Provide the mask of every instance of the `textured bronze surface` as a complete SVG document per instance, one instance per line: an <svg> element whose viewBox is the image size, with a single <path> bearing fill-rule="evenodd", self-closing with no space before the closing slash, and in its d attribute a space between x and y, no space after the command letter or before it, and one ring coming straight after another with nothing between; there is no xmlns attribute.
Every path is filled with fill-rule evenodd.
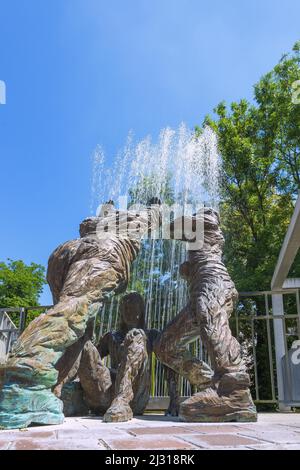
<svg viewBox="0 0 300 470"><path fill-rule="evenodd" d="M189 288L189 301L185 308L167 325L162 334L154 330L146 331L142 317L141 299L135 294L136 298L125 297L122 307L126 315L121 315L124 321L119 332L107 333L97 349L93 343L93 324L105 296L109 292L125 292L128 283L131 264L139 252L141 238L149 232L149 217L132 212L116 212L113 208L96 217L85 219L80 226L80 238L59 246L49 258L47 278L56 304L51 310L35 319L18 339L5 365L0 368L0 426L7 428L25 427L32 423L57 424L63 421L61 394L64 385L79 376L86 401L91 409L99 412L106 410L105 421L123 421L131 418L133 413L142 413L148 401L150 386L150 355L153 349L160 360L175 372L186 378L201 391L180 406L180 416L185 421L213 421L256 420L256 411L249 392L249 380L237 341L232 335L228 321L238 294L222 260L223 237L217 212L207 208L192 218L192 230L198 220L204 222L204 243L196 249L189 248L187 260L181 267L181 274L187 281ZM211 360L209 365L191 355L187 349L188 343L200 336ZM178 407L178 393L175 375L168 372L171 398L169 414L176 415ZM160 204L151 208L151 224L156 227L161 221ZM101 359L107 353L113 358L111 371L104 366ZM114 234L107 230L118 219L118 232ZM181 241L191 240L192 234L183 233ZM170 224L172 236L176 230L180 225Z"/></svg>
<svg viewBox="0 0 300 470"><path fill-rule="evenodd" d="M153 342L161 333L156 329L147 330L145 324L145 308L143 298L136 291L123 296L120 305L120 327L118 331L108 332L100 339L97 349L90 340L85 344L79 365L78 374L84 394L84 399L88 406L93 412L104 416L104 421L111 422L127 421L134 415L142 415L149 401L151 382L151 356L153 349ZM172 416L178 416L179 404L177 381L178 382L177 374L168 369L167 376L171 397L169 411ZM110 356L110 369L104 366L102 360L105 356Z"/></svg>
<svg viewBox="0 0 300 470"><path fill-rule="evenodd" d="M67 380L73 366L72 361L73 350L68 349L80 340L80 345L74 346L77 355L86 343L83 339L89 323L94 319L105 294L109 292L121 292L127 289L131 264L139 252L141 237L146 234L149 228L149 219L130 212L118 212L117 217L119 235L111 233L105 237L106 228L116 223L116 211L113 209L97 217L85 219L80 226L80 238L63 244L56 249L49 259L47 278L53 295L55 306L45 314L39 316L30 324L17 341L4 367L0 367L0 426L6 428L25 427L32 423L56 424L63 422L62 403L58 397L60 393L59 384ZM159 207L151 209L152 224L155 225L159 216ZM139 232L137 233L135 223L138 219ZM62 359L66 353L68 357ZM67 365L72 366L69 371Z"/></svg>
<svg viewBox="0 0 300 470"><path fill-rule="evenodd" d="M187 421L235 421L256 420L256 412L249 390L250 383L238 341L232 335L229 324L229 319L238 296L236 289L222 261L222 248L224 241L220 226L219 216L217 212L206 207L197 217L204 217L204 235L203 244L197 249L189 250L186 262L181 265L181 275L187 280L189 291L189 300L187 305L165 328L155 346L155 351L159 359L175 371L189 380L191 384L195 385L202 391L181 404L180 409L180 417ZM210 361L211 367L191 355L187 350L187 344L199 335L207 351ZM190 227L194 226L197 219L196 215Z"/></svg>

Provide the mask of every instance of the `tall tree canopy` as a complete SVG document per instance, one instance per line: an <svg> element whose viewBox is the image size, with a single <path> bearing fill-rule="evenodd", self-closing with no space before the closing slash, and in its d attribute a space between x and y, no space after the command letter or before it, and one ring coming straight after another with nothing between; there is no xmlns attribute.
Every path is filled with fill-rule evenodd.
<svg viewBox="0 0 300 470"><path fill-rule="evenodd" d="M39 305L39 297L43 289L43 285L45 284L45 270L43 266L33 263L27 265L21 260L14 261L10 259L6 262L0 262L0 307L19 307L35 306Z"/></svg>
<svg viewBox="0 0 300 470"><path fill-rule="evenodd" d="M226 241L225 250L225 261L239 290L261 290L270 288L270 283L277 257L293 211L294 203L300 187L300 105L293 97L294 85L300 78L300 41L294 45L292 53L283 56L279 63L254 86L254 98L253 103L243 100L226 105L223 101L215 108L213 117L207 116L204 123L215 129L219 137L219 145L223 160L222 197L221 212ZM196 128L196 132L201 132L201 128Z"/></svg>

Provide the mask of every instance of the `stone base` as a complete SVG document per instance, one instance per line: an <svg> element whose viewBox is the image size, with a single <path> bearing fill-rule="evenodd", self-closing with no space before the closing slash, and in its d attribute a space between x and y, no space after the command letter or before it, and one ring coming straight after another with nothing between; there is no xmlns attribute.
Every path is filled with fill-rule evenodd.
<svg viewBox="0 0 300 470"><path fill-rule="evenodd" d="M22 388L15 384L11 384L3 387L0 393L0 429L10 429L25 428L32 424L60 424L64 422L63 407L62 402L48 389L36 387L29 388Z"/></svg>
<svg viewBox="0 0 300 470"><path fill-rule="evenodd" d="M249 390L239 390L233 393L229 396L222 396L218 395L217 391L212 389L207 389L206 391L198 393L185 401L180 405L179 416L182 421L189 422L257 422L257 414L256 409L251 397Z"/></svg>

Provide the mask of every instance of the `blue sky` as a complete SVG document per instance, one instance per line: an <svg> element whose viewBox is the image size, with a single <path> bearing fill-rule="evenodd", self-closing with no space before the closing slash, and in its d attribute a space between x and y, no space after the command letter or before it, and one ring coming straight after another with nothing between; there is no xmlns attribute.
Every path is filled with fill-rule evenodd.
<svg viewBox="0 0 300 470"><path fill-rule="evenodd" d="M91 183L91 155L98 142L112 158L123 144L131 128L138 139L150 133L156 136L162 126L176 126L183 120L191 127L200 123L220 100L232 101L245 97L251 100L253 84L278 61L283 53L290 50L300 35L300 0L216 0L211 2L196 0L0 0L0 79L5 81L7 89L7 104L0 106L0 156L1 160L0 199L1 228L0 233L0 261L9 258L46 264L51 251L62 242L77 237L79 222L90 213ZM45 304L52 301L47 288L41 299Z"/></svg>

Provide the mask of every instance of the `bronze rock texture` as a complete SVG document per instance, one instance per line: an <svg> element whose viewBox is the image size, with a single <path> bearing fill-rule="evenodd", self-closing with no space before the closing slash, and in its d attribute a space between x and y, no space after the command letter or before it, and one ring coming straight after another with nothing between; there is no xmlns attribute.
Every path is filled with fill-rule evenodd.
<svg viewBox="0 0 300 470"><path fill-rule="evenodd" d="M129 278L131 264L139 252L141 238L149 229L149 218L128 212L117 212L112 208L97 217L85 219L80 226L80 238L65 243L57 248L49 259L47 278L53 295L55 306L45 314L41 315L30 324L17 341L4 367L0 368L0 426L7 428L25 427L32 423L56 424L63 422L62 401L53 392L58 384L60 372L56 366L62 365L64 377L70 373L66 368L66 364L72 366L72 360L67 358L61 359L64 355L73 354L71 347L79 341L81 343L73 347L80 350L86 342L82 340L86 332L88 324L95 318L105 294L109 292L120 292L126 289ZM150 210L154 226L159 216L159 207ZM139 230L135 230L137 218ZM117 231L113 233L117 221ZM107 233L108 228L112 229Z"/></svg>
<svg viewBox="0 0 300 470"><path fill-rule="evenodd" d="M229 319L234 307L238 294L225 266L222 261L222 248L224 241L220 226L219 214L210 208L206 208L200 213L195 215L191 228L195 223L198 217L202 217L204 232L203 243L188 251L187 261L181 265L181 275L187 280L189 291L189 300L187 306L167 325L155 346L155 351L160 360L178 373L186 378L201 391L186 401L181 405L179 414L182 420L189 421L251 421L256 420L256 410L249 391L250 382L241 353L240 345L230 332ZM207 351L210 362L210 366L192 356L187 350L187 344L199 335Z"/></svg>
<svg viewBox="0 0 300 470"><path fill-rule="evenodd" d="M109 208L96 217L85 219L80 226L80 238L65 243L56 249L49 260L47 277L55 304L53 308L33 321L18 339L5 365L0 367L0 426L4 428L21 428L34 423L55 424L63 422L63 404L60 398L64 385L79 377L85 401L92 410L105 412L105 421L121 421L130 419L133 413L142 413L149 399L150 381L150 354L154 351L163 364L173 370L168 375L171 398L169 413L176 414L178 407L177 373L188 379L200 392L183 403L180 408L180 418L189 421L211 421L256 420L256 412L249 390L249 380L237 341L232 335L228 322L238 296L235 287L222 261L223 238L218 213L208 208L192 217L189 227L193 228L198 220L204 224L204 241L196 246L188 245L187 260L180 269L189 286L189 300L186 306L165 328L163 332L147 331L139 316L142 310L139 306L140 299L125 297L123 305L123 324L118 332L109 332L96 348L93 341L94 321L107 293L125 292L128 284L131 265L139 252L141 238L149 233L150 226L157 227L161 222L161 207L157 200L146 215ZM188 353L187 345L199 335L208 353L209 365ZM103 366L102 357L108 354L112 357L112 369ZM192 241L191 234L183 233L182 242ZM169 223L171 237L176 231L176 223Z"/></svg>

